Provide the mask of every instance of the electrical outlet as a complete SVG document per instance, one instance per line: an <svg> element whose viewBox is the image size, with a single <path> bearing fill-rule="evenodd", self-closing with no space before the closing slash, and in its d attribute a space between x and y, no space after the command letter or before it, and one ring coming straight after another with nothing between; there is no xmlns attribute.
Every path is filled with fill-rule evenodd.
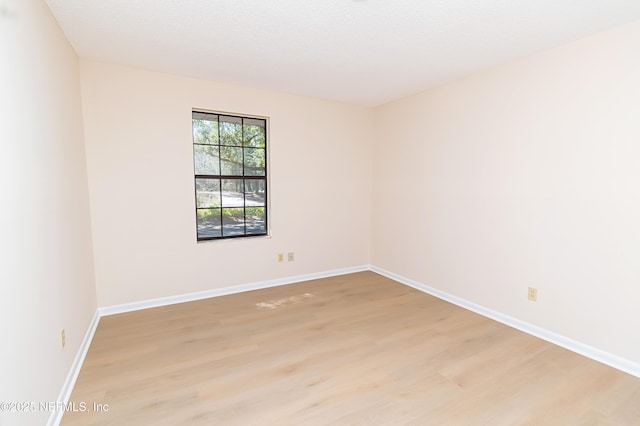
<svg viewBox="0 0 640 426"><path fill-rule="evenodd" d="M280 263L284 261L284 257L283 253L278 253L277 258L278 262Z"/></svg>
<svg viewBox="0 0 640 426"><path fill-rule="evenodd" d="M288 262L293 262L294 260L294 252L288 252Z"/></svg>
<svg viewBox="0 0 640 426"><path fill-rule="evenodd" d="M528 300L533 301L537 301L537 288L529 287L528 288Z"/></svg>
<svg viewBox="0 0 640 426"><path fill-rule="evenodd" d="M64 349L66 342L65 330L63 329L62 328L61 335L61 340L62 348Z"/></svg>

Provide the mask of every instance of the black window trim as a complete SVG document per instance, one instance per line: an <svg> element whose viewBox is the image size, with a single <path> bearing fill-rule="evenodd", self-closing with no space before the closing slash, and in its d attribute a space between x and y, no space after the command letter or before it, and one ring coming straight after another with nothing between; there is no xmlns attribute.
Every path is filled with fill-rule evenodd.
<svg viewBox="0 0 640 426"><path fill-rule="evenodd" d="M269 218L270 214L269 183L269 165L268 161L269 157L269 118L257 115L240 115L236 113L209 110L197 108L193 108L191 112L192 121L194 113L203 114L209 114L218 116L218 123L221 117L229 117L238 118L242 120L247 119L263 120L265 131L265 168L264 176L260 175L244 175L244 149L243 150L243 175L217 175L195 174L195 146L200 144L196 144L193 139L193 120L191 125L192 151L192 158L194 182L194 203L196 240L198 243L212 241L224 241L237 239L263 237L270 237L270 223ZM265 204L264 208L265 220L265 233L246 234L246 221L245 223L245 234L209 237L200 237L198 234L198 204L196 180L211 178L223 180L224 179L263 180L265 183ZM242 146L230 145L224 145L229 147L245 148L244 143ZM243 206L246 218L246 202ZM243 140L244 138L244 125L243 127Z"/></svg>

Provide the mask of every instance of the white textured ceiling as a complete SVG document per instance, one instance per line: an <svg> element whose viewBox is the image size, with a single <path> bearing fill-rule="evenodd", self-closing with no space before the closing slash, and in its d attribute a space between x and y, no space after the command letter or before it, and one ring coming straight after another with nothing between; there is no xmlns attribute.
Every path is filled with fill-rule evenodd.
<svg viewBox="0 0 640 426"><path fill-rule="evenodd" d="M640 19L640 0L226 0L46 0L80 57L129 65L152 70L242 84L370 106L381 104L530 53L559 45L626 22Z"/></svg>

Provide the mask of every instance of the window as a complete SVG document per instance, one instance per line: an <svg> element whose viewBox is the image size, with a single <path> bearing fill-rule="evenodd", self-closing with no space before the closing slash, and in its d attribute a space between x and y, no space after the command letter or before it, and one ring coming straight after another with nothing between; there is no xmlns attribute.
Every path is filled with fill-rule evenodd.
<svg viewBox="0 0 640 426"><path fill-rule="evenodd" d="M267 235L267 123L266 119L193 111L192 117L197 233L197 241Z"/></svg>

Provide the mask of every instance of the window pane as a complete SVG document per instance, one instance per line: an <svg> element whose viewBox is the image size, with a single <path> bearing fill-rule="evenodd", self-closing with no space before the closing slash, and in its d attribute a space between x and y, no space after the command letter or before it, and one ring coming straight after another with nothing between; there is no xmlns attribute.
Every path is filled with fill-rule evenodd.
<svg viewBox="0 0 640 426"><path fill-rule="evenodd" d="M243 176L243 155L242 148L235 148L224 146L220 147L221 153L221 175L236 175Z"/></svg>
<svg viewBox="0 0 640 426"><path fill-rule="evenodd" d="M197 206L198 208L217 207L221 207L220 190L220 179L196 179L196 190Z"/></svg>
<svg viewBox="0 0 640 426"><path fill-rule="evenodd" d="M219 154L219 147L210 145L194 145L194 162L195 174L220 175Z"/></svg>
<svg viewBox="0 0 640 426"><path fill-rule="evenodd" d="M193 144L218 144L218 119L217 115L213 115L200 113L193 113L192 127L193 129Z"/></svg>
<svg viewBox="0 0 640 426"><path fill-rule="evenodd" d="M245 198L246 206L265 206L265 197L266 193L265 188L265 180L247 179L245 181Z"/></svg>
<svg viewBox="0 0 640 426"><path fill-rule="evenodd" d="M246 148L244 149L245 175L248 176L265 176L265 159L266 161L265 153L265 149Z"/></svg>
<svg viewBox="0 0 640 426"><path fill-rule="evenodd" d="M223 208L222 214L223 236L241 235L245 235L244 218L244 208Z"/></svg>
<svg viewBox="0 0 640 426"><path fill-rule="evenodd" d="M248 119L248 118L244 120L244 146L249 147L255 147L264 148L266 139L266 121L261 119Z"/></svg>
<svg viewBox="0 0 640 426"><path fill-rule="evenodd" d="M222 236L221 227L221 209L217 208L211 209L197 209L197 232L198 238L203 238L218 237Z"/></svg>
<svg viewBox="0 0 640 426"><path fill-rule="evenodd" d="M220 144L225 145L242 146L242 120L240 117L224 116L220 116Z"/></svg>
<svg viewBox="0 0 640 426"><path fill-rule="evenodd" d="M247 207L246 210L246 230L247 234L266 234L266 216L264 207Z"/></svg>
<svg viewBox="0 0 640 426"><path fill-rule="evenodd" d="M244 207L244 184L243 179L222 179L222 207Z"/></svg>

